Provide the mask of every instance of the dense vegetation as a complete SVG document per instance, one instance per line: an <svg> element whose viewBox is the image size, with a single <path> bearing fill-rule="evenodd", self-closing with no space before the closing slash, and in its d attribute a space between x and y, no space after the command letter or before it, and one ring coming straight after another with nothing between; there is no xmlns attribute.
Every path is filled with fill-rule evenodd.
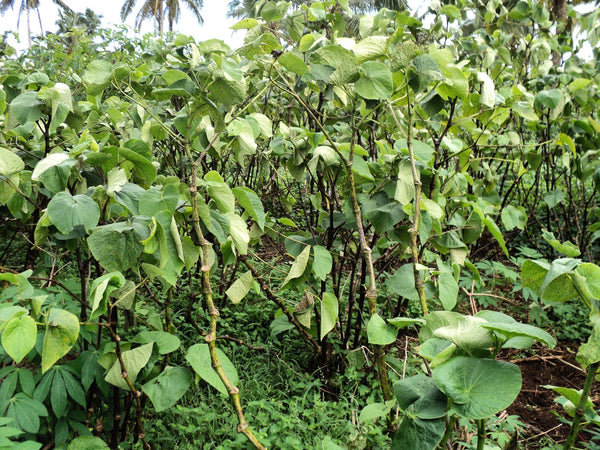
<svg viewBox="0 0 600 450"><path fill-rule="evenodd" d="M246 31L245 45L236 50L215 39L199 43L184 35L130 39L121 31L49 33L22 56L0 41L0 300L0 448L243 448L371 448L426 449L460 444L472 448L517 448L519 420L502 415L521 391L521 370L507 359L518 351L531 354L566 337L581 340L577 360L588 376L580 388L551 386L572 427L563 446L570 449L581 437L579 430L600 425L590 394L600 360L600 269L598 262L600 164L599 11L583 15L568 7L566 21L554 22L544 4L519 0L508 9L499 1L484 6L433 4L425 25L407 12L384 11L354 19L346 2L331 0L292 8L285 2L267 3L235 27ZM578 57L583 36L592 47L593 57Z"/></svg>

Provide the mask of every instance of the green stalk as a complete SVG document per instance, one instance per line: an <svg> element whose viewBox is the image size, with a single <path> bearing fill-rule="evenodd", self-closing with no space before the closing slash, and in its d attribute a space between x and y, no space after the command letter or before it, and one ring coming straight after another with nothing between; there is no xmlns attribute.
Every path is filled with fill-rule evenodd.
<svg viewBox="0 0 600 450"><path fill-rule="evenodd" d="M485 442L486 434L485 419L478 419L477 422L478 433L477 438L477 450L483 450Z"/></svg>
<svg viewBox="0 0 600 450"><path fill-rule="evenodd" d="M412 111L410 103L410 91L407 85L407 144L415 189L413 224L409 231L411 238L411 251L413 266L413 272L415 283L415 287L418 293L421 307L424 315L428 314L428 306L424 287L424 283L420 276L418 268L419 260L418 237L418 228L420 217L420 208L422 185L416 165L416 160L414 155L412 121ZM391 104L388 104L389 110L395 122L398 129L402 129L401 125L395 113Z"/></svg>
<svg viewBox="0 0 600 450"><path fill-rule="evenodd" d="M575 443L582 423L584 420L585 409L591 389L594 380L600 364L600 362L597 362L590 365L587 370L587 374L580 400L575 411L575 415L571 427L569 434L563 448L565 450L570 450Z"/></svg>
<svg viewBox="0 0 600 450"><path fill-rule="evenodd" d="M454 427L459 417L455 415L451 415L449 419L446 428L445 432L442 438L442 439L438 445L438 448L442 449L446 447L446 444L452 435L453 431L454 431Z"/></svg>

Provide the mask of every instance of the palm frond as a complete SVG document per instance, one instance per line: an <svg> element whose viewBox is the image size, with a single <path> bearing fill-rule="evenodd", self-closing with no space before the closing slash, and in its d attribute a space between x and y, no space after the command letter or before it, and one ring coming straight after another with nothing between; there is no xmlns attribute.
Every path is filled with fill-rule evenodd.
<svg viewBox="0 0 600 450"><path fill-rule="evenodd" d="M183 0L189 9L193 12L196 17L196 18L200 24L203 24L204 22L203 18L201 14L201 10L203 6L203 0Z"/></svg>
<svg viewBox="0 0 600 450"><path fill-rule="evenodd" d="M0 13L2 13L2 14L9 9L12 9L14 6L15 0L0 0Z"/></svg>
<svg viewBox="0 0 600 450"><path fill-rule="evenodd" d="M73 10L65 3L61 0L53 0L53 2L57 5L63 10L68 12L72 14L73 12Z"/></svg>
<svg viewBox="0 0 600 450"><path fill-rule="evenodd" d="M132 11L135 6L136 0L125 0L125 1L122 6L120 14L121 20L124 21L130 15Z"/></svg>

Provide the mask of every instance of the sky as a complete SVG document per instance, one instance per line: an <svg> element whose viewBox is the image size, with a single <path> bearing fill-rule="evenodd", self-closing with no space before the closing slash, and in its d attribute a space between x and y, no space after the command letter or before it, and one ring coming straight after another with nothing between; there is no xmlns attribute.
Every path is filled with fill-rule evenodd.
<svg viewBox="0 0 600 450"><path fill-rule="evenodd" d="M230 27L236 23L238 19L226 19L228 0L204 0L204 5L201 12L205 23L200 25L191 11L186 7L184 1L180 19L175 25L176 31L194 37L195 41L200 41L216 38L224 41L232 48L242 47L245 31L233 31ZM123 0L105 0L100 2L96 0L62 0L75 11L84 12L86 8L90 8L103 17L101 26L106 27L115 24L121 24L120 11ZM44 31L56 31L57 27L55 23L58 18L58 6L51 0L40 0L40 12ZM9 30L16 31L19 7L21 0L15 0L15 9L7 11L0 19L0 33ZM13 39L8 42L20 51L27 47L27 31L26 16L23 12L19 29L20 43L16 43ZM136 6L125 23L133 28L138 10L145 0L137 0ZM31 19L32 35L40 34L40 27L35 11ZM147 19L143 24L142 33L154 31L154 23ZM586 59L593 57L589 44L585 44L583 51L578 54ZM422 12L423 2L419 0L408 0L413 10L417 7L417 12ZM589 4L581 8L581 12L594 6Z"/></svg>
<svg viewBox="0 0 600 450"><path fill-rule="evenodd" d="M192 36L198 41L216 38L225 41L231 48L239 48L243 43L244 32L235 32L229 28L238 21L234 19L226 19L227 0L204 0L204 5L201 11L204 21L203 25L199 24L191 11L184 4L180 19L175 25L176 31ZM102 15L102 26L107 27L113 24L121 24L120 11L123 0L105 0L101 3L97 0L62 0L75 11L82 12L89 8L95 11L97 15ZM58 8L52 0L40 0L40 12L44 31L56 31L57 27L55 23L58 18ZM20 0L15 0L14 10L8 10L0 19L0 33L9 30L16 30ZM26 14L22 13L19 30L21 44L17 44L13 41L8 42L20 50L27 46L27 31ZM145 0L138 0L134 9L125 23L133 28L137 12ZM34 11L31 20L32 35L40 34L40 28L37 15ZM143 25L142 32L150 32L154 31L154 23L148 19Z"/></svg>

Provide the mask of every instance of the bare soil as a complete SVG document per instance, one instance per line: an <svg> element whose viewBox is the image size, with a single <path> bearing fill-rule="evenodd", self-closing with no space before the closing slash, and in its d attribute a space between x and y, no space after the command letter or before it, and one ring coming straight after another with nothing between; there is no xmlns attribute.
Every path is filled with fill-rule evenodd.
<svg viewBox="0 0 600 450"><path fill-rule="evenodd" d="M519 448L538 449L548 443L548 437L558 444L565 442L570 427L559 420L559 416L566 417L561 406L553 400L558 396L552 391L541 386L551 385L576 389L581 389L584 385L586 374L579 366L575 357L578 347L577 343L560 343L553 350L543 347L538 347L534 356L520 358L516 355L506 355L510 361L518 365L521 369L523 381L522 390L514 403L507 409L508 414L517 414L528 427L520 432ZM600 392L600 387L596 385L592 389L591 398L597 405ZM584 431L580 436L580 442L588 442L592 436Z"/></svg>

